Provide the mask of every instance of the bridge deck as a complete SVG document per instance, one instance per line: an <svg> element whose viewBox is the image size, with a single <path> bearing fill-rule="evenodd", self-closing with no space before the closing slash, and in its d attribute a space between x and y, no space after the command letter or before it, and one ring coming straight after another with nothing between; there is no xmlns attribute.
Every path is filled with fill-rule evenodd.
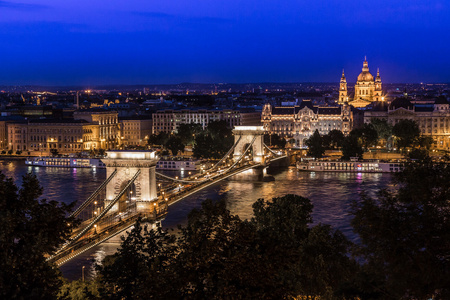
<svg viewBox="0 0 450 300"><path fill-rule="evenodd" d="M135 211L125 215L119 216L116 214L106 214L108 210L104 211L98 216L92 219L86 220L72 233L72 239L65 245L52 257L48 259L60 266L97 245L131 228L139 216L142 216L146 222L157 222L163 219L167 212L167 207L203 189L230 177L247 170L259 167L264 167L268 164L262 164L251 162L241 163L235 162L232 167L225 170L219 170L211 174L203 174L199 180L191 181L183 180L183 183L192 183L182 187L173 186L159 193L158 200L152 213L144 215ZM271 159L273 161L287 157L285 155ZM138 172L130 182L134 181L140 172ZM121 197L125 189L120 192ZM92 228L94 223L97 224Z"/></svg>

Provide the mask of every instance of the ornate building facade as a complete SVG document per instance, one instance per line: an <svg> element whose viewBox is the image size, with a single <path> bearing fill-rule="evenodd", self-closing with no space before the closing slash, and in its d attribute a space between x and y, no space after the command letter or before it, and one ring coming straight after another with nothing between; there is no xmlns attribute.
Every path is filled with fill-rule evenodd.
<svg viewBox="0 0 450 300"><path fill-rule="evenodd" d="M275 107L270 104L265 104L262 113L261 121L266 132L270 134L277 134L283 137L295 139L295 144L300 147L304 147L304 140L310 137L314 132L317 129L321 135L325 135L332 130L336 129L342 131L345 135L351 131L353 119L351 109L347 104L337 107L319 107L312 104L311 100L303 100L299 106L281 107Z"/></svg>
<svg viewBox="0 0 450 300"><path fill-rule="evenodd" d="M380 75L377 69L377 76L374 78L372 74L369 71L367 59L364 59L362 71L358 76L354 89L354 95L353 99L349 99L346 78L343 70L342 76L340 81L339 96L339 104L347 103L355 107L364 107L368 105L373 102L384 101L382 90L382 84Z"/></svg>
<svg viewBox="0 0 450 300"><path fill-rule="evenodd" d="M374 105L372 109L364 111L364 122L369 123L375 118L387 120L387 122L393 125L404 119L414 120L418 125L423 135L432 137L435 143L434 148L442 150L450 150L450 105L446 99L437 99L434 104L422 105L415 105L405 98L397 98L389 105L386 103L379 103L378 105Z"/></svg>

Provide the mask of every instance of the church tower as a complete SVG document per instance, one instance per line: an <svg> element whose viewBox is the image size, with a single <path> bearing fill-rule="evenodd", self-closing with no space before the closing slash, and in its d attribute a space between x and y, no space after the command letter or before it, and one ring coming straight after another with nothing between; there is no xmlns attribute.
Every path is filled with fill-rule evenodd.
<svg viewBox="0 0 450 300"><path fill-rule="evenodd" d="M344 73L344 69L342 72L342 76L340 81L339 98L339 103L342 104L346 102L348 102L347 85L346 79Z"/></svg>
<svg viewBox="0 0 450 300"><path fill-rule="evenodd" d="M375 84L374 97L374 101L384 101L384 97L382 97L382 85L381 78L379 72L379 68L377 71L377 75L375 79Z"/></svg>

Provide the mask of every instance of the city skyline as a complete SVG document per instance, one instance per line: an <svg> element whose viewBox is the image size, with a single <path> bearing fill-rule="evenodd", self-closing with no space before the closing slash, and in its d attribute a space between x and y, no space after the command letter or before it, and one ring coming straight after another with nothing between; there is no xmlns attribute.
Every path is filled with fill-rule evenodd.
<svg viewBox="0 0 450 300"><path fill-rule="evenodd" d="M124 84L172 84L186 82L195 83L322 82L338 82L343 68L349 82L353 82L361 71L362 63L366 55L372 74L378 67L385 83L450 83L450 56L448 56L450 20L446 17L450 11L449 5L442 1L381 1L374 3L361 3L357 1L328 1L327 5L302 1L247 1L243 3L236 1L219 2L197 1L186 3L178 0L153 2L137 1L109 1L107 5L100 1L66 1L42 0L37 4L31 1L0 1L0 38L2 42L0 49L0 85L42 85L53 86L76 85L86 86Z"/></svg>

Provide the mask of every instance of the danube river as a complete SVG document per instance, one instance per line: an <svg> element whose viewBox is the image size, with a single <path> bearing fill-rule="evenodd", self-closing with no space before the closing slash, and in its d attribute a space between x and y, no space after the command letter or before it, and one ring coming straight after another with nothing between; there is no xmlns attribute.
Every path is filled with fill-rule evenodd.
<svg viewBox="0 0 450 300"><path fill-rule="evenodd" d="M224 198L231 212L238 215L242 218L250 218L252 214L252 204L259 198L269 199L287 194L296 194L309 198L314 205L313 216L314 223L331 224L333 228L341 230L350 240L356 241L357 237L353 234L350 224L351 217L349 213L351 203L353 199L359 199L360 192L364 191L371 195L375 195L376 191L389 185L391 174L371 173L365 173L299 172L293 167L268 171L275 177L275 181L269 182L243 182L227 180L218 183L187 198L172 205L166 218L163 222L163 227L176 228L176 224L185 224L188 213L194 208L199 208L202 201L208 198L215 200ZM84 201L106 178L106 169L89 169L34 167L26 166L24 161L0 161L0 170L9 177L13 177L20 184L21 176L28 172L32 172L36 175L44 189L44 198L69 203L73 201ZM84 255L65 265L61 268L63 275L70 279L80 278L82 265L87 267L86 276L93 273L92 260L100 261L105 255L112 254L118 246L118 238L116 240L99 246Z"/></svg>

